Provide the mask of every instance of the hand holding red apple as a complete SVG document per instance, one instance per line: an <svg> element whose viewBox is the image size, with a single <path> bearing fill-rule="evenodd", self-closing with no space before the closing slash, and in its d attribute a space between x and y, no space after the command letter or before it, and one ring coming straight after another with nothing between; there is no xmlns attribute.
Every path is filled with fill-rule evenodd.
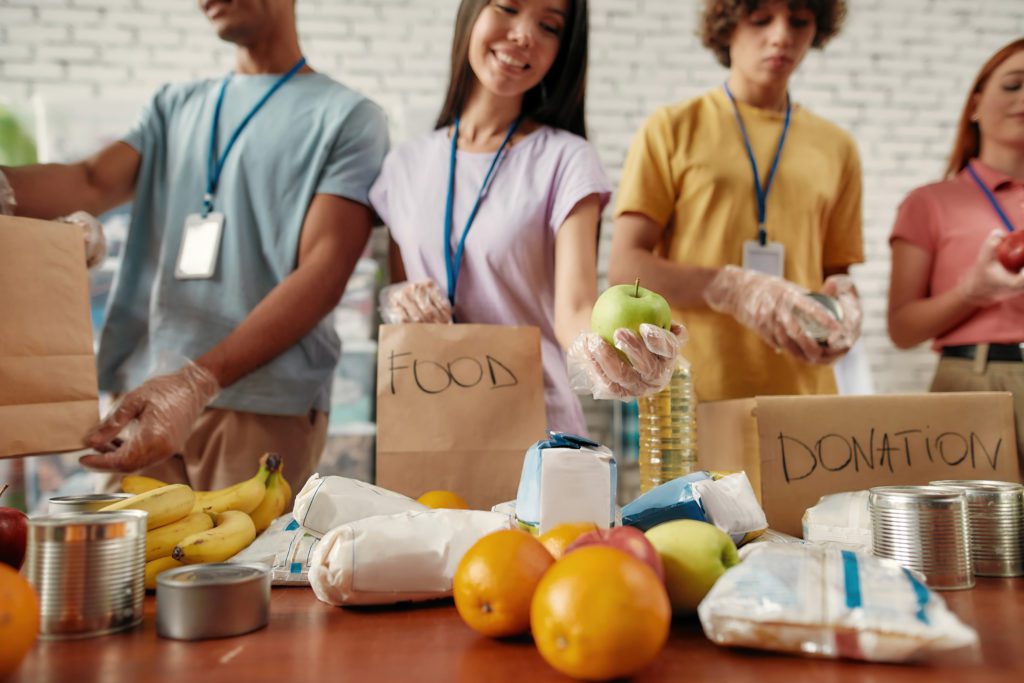
<svg viewBox="0 0 1024 683"><path fill-rule="evenodd" d="M28 518L26 514L20 510L9 507L0 507L0 561L12 567L16 570L20 570L25 556L27 542ZM8 488L5 484L0 491L0 496Z"/></svg>
<svg viewBox="0 0 1024 683"><path fill-rule="evenodd" d="M1003 229L993 229L982 244L975 262L959 282L959 290L962 297L971 304L980 307L988 306L1024 294L1024 275L1006 266L1017 266L1016 258L1019 251L1024 251L1024 245L1019 249L1015 244L1024 239L1024 233L1011 233L1008 237ZM1000 256L1000 250L1005 251L1005 264ZM1011 237L1014 241L1006 244Z"/></svg>
<svg viewBox="0 0 1024 683"><path fill-rule="evenodd" d="M1019 273L1024 267L1024 231L1015 231L1006 235L1000 242L996 250L996 254L999 261L1007 270L1013 273Z"/></svg>

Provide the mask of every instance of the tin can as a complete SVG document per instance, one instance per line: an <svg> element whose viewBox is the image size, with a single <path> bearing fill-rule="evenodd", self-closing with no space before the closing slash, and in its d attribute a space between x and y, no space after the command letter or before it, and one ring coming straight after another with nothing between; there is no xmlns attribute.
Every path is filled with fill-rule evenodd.
<svg viewBox="0 0 1024 683"><path fill-rule="evenodd" d="M72 512L84 512L97 511L110 504L132 497L132 494L124 493L100 493L96 494L85 494L56 497L49 500L48 508L49 514L56 514Z"/></svg>
<svg viewBox="0 0 1024 683"><path fill-rule="evenodd" d="M868 505L872 527L872 549L875 556L894 560L901 565L918 571L925 577L927 585L934 589L961 589L973 587L974 577L967 517L967 498L961 490L928 486L882 486L869 489Z"/></svg>
<svg viewBox="0 0 1024 683"><path fill-rule="evenodd" d="M161 573L157 578L157 632L160 637L182 640L196 640L241 635L263 627L268 623L271 580L270 570L265 565L245 563L212 563L177 568Z"/></svg>
<svg viewBox="0 0 1024 683"><path fill-rule="evenodd" d="M971 538L971 549L975 575L981 576L1012 577L1024 575L1024 486L1018 483L986 480L942 480L931 482L933 485L963 490L967 498L968 508L968 525Z"/></svg>
<svg viewBox="0 0 1024 683"><path fill-rule="evenodd" d="M135 510L67 513L30 518L29 522L26 573L40 600L40 639L83 638L102 635L131 628L141 622L144 594L145 537L147 513Z"/></svg>
<svg viewBox="0 0 1024 683"><path fill-rule="evenodd" d="M794 307L793 312L803 329L822 346L827 345L830 330L822 325L817 321L804 313L799 307ZM818 292L808 292L806 296L821 305L838 323L843 321L843 311L837 299L826 294Z"/></svg>

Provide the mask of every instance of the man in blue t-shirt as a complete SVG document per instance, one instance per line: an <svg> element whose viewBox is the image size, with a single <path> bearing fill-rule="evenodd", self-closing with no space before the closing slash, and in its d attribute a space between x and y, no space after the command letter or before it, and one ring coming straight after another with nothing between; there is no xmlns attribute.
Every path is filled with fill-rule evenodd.
<svg viewBox="0 0 1024 683"><path fill-rule="evenodd" d="M218 488L252 476L263 451L281 452L287 479L301 485L317 464L326 436L330 383L341 348L329 318L368 239L372 218L366 197L387 149L387 123L380 108L360 94L312 70L301 56L293 0L245 3L208 0L199 4L221 38L236 45L235 70L229 77L163 86L147 105L137 125L125 137L79 163L0 168L0 188L5 174L19 215L48 219L82 209L97 215L131 199L134 207L122 265L112 291L98 354L100 388L123 396L117 406L85 439L98 452L81 458L85 466L111 472L138 471L168 481L182 481L201 489Z"/></svg>

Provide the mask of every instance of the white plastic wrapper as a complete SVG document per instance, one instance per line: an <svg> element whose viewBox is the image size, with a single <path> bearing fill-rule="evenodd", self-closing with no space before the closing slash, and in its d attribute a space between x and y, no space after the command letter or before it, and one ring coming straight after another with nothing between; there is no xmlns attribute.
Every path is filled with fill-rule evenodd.
<svg viewBox="0 0 1024 683"><path fill-rule="evenodd" d="M946 607L944 601L905 569L870 556L841 549L783 543L765 543L738 565L727 571L716 583L697 609L706 636L717 644L787 652L820 657L899 662L925 658L940 651L976 645L977 632L960 622Z"/></svg>
<svg viewBox="0 0 1024 683"><path fill-rule="evenodd" d="M812 542L832 545L845 549L870 553L872 548L872 530L868 502L869 491L863 490L828 495L821 497L816 505L806 510L802 518L803 534L804 539Z"/></svg>
<svg viewBox="0 0 1024 683"><path fill-rule="evenodd" d="M727 475L719 479L707 479L695 481L692 486L706 514L708 521L729 534L737 545L741 545L754 535L752 532L763 532L768 526L765 514L744 471Z"/></svg>
<svg viewBox="0 0 1024 683"><path fill-rule="evenodd" d="M338 476L321 477L314 473L295 497L293 515L300 525L310 533L319 537L324 535L337 526L369 517L407 511L424 511L430 509L407 496L357 480Z"/></svg>
<svg viewBox="0 0 1024 683"><path fill-rule="evenodd" d="M309 585L308 572L313 550L320 539L298 525L290 512L278 518L245 549L230 559L229 562L252 563L262 563L270 568L272 585Z"/></svg>
<svg viewBox="0 0 1024 683"><path fill-rule="evenodd" d="M333 605L374 605L433 600L450 596L455 571L464 554L478 540L489 533L514 527L514 520L507 515L484 511L439 509L374 517L339 526L323 537L313 552L309 574L310 585L320 600Z"/></svg>

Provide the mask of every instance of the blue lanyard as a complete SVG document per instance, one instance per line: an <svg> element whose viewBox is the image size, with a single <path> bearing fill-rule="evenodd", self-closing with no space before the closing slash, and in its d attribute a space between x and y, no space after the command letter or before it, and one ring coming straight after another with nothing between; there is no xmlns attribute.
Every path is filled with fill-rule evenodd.
<svg viewBox="0 0 1024 683"><path fill-rule="evenodd" d="M974 181L982 191L1003 223L1006 229L1010 232L1014 232L1014 226L1002 208L997 199L990 189L986 186L973 169L969 163L966 168Z"/></svg>
<svg viewBox="0 0 1024 683"><path fill-rule="evenodd" d="M786 100L786 107L784 123L775 154L765 185L762 187L756 161L750 140L735 99L729 88L728 84L724 83L724 88L733 106L735 115L746 149L751 166L753 171L758 212L758 239L761 246L765 246L767 241L767 235L765 226L767 197L776 172L790 123L791 117L791 105L788 93Z"/></svg>
<svg viewBox="0 0 1024 683"><path fill-rule="evenodd" d="M487 190L492 177L503 157L503 153L520 123L521 117L517 118L511 125L505 138L496 153L486 174L453 256L450 249L453 227L453 209L457 143L460 124L460 119L456 116L451 144L450 165L444 227L444 249L448 297L453 309L455 305L455 295L466 239Z"/></svg>
<svg viewBox="0 0 1024 683"><path fill-rule="evenodd" d="M212 210L220 176L229 153L237 141L242 131L255 115L276 91L305 65L306 61L303 57L286 73L281 76L268 90L244 118L231 135L225 148L218 160L217 153L217 138L219 119L227 85L231 78L231 73L224 80L220 89L213 116L208 157L208 178L203 203L203 214L204 218Z"/></svg>

